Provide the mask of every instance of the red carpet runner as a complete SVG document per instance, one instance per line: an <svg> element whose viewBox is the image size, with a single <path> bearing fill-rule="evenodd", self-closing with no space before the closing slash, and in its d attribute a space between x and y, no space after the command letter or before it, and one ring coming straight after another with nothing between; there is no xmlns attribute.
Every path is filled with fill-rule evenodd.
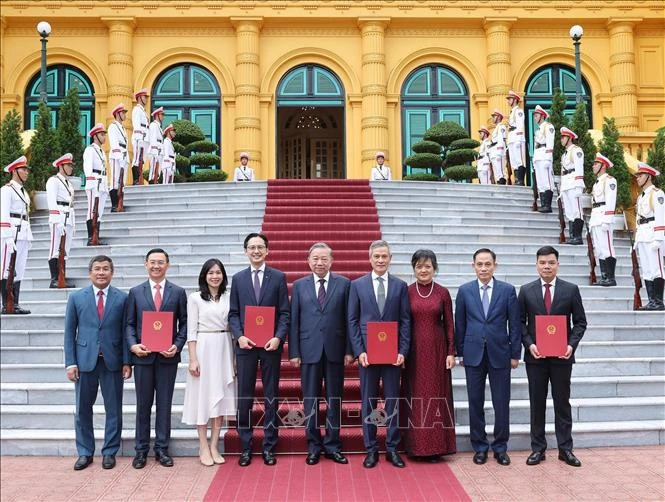
<svg viewBox="0 0 665 502"><path fill-rule="evenodd" d="M352 280L370 271L368 249L371 242L381 237L377 211L368 180L269 180L266 207L262 230L269 239L268 265L286 272L290 292L293 281L311 273L307 264L307 253L313 242L324 241L332 247L334 260L332 270ZM279 395L280 401L279 411L280 425L277 453L307 453L304 428L298 425L302 416L300 371L290 366L285 345L282 361ZM357 366L346 369L342 414L342 439L345 452L364 452L360 416L360 390ZM255 452L259 452L263 435L262 418L263 402L255 404L253 412L255 425L253 447ZM239 443L236 431L232 428L224 437L225 452L239 453ZM257 395L262 396L261 382L257 376ZM322 425L325 419L323 406L319 421ZM384 428L379 428L379 436L382 442Z"/></svg>

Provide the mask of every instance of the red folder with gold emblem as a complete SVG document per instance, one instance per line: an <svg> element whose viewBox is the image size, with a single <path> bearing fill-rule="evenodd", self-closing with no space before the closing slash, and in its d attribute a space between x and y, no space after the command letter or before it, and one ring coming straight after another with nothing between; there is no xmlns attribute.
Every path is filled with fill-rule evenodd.
<svg viewBox="0 0 665 502"><path fill-rule="evenodd" d="M536 345L540 354L544 356L551 357L564 356L567 350L567 317L564 315L535 315Z"/></svg>
<svg viewBox="0 0 665 502"><path fill-rule="evenodd" d="M142 315L142 320L141 343L147 347L152 352L160 352L165 351L172 347L173 343L173 328L174 316L173 312L163 311L165 312L155 311L144 311Z"/></svg>
<svg viewBox="0 0 665 502"><path fill-rule="evenodd" d="M257 347L263 347L270 339L274 337L275 313L275 308L271 306L252 306L246 305L245 310L244 335L255 343Z"/></svg>
<svg viewBox="0 0 665 502"><path fill-rule="evenodd" d="M398 322L367 322L367 354L369 364L393 364L397 361L398 349Z"/></svg>

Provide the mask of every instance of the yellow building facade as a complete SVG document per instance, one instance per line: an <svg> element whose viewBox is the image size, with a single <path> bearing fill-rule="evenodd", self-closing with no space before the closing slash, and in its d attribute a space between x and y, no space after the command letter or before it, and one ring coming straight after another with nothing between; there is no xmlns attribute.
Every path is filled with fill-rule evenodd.
<svg viewBox="0 0 665 502"><path fill-rule="evenodd" d="M554 86L569 86L575 60L569 27L582 24L581 67L593 128L600 129L605 116L615 117L624 145L636 156L650 145L656 129L665 125L665 4L659 0L496 1L379 0L265 0L59 1L2 0L0 18L0 113L16 108L28 122L40 68L40 40L35 28L39 21L48 21L53 28L48 40L47 67L54 72L53 91L57 107L56 70L91 91L87 121L108 123L110 110L120 101L131 107L134 91L145 87L151 91L151 105L178 108L173 118L187 118L202 122L221 148L222 168L232 175L241 151L248 151L258 179L285 177L330 177L367 178L377 151L383 151L396 179L401 177L403 160L426 127L442 119L457 120L474 135L496 107L509 114L505 96L510 88L525 96L525 105L546 104Z"/></svg>

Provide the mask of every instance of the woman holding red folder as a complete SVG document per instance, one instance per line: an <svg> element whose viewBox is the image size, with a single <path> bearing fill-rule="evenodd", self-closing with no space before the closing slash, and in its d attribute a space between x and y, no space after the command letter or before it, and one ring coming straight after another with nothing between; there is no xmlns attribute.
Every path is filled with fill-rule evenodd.
<svg viewBox="0 0 665 502"><path fill-rule="evenodd" d="M236 412L236 384L234 368L234 353L228 329L229 293L227 289L228 281L224 266L220 260L212 258L205 262L199 275L199 290L189 296L187 305L188 317L188 327L189 371L187 376L182 419L184 423L197 426L200 445L199 456L202 464L208 466L225 462L218 449L221 425L223 416L234 416ZM210 445L207 440L207 423L211 421L211 434Z"/></svg>

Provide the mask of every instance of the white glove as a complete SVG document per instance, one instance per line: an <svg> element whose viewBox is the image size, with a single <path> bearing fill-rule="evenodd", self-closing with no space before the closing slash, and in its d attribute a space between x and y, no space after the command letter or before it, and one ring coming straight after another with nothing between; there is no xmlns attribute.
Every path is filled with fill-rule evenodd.
<svg viewBox="0 0 665 502"><path fill-rule="evenodd" d="M655 250L659 250L662 244L662 241L658 240L654 240L656 241L652 241L651 246L652 249Z"/></svg>
<svg viewBox="0 0 665 502"><path fill-rule="evenodd" d="M62 234L64 231L64 225L62 222L58 222L55 226L56 231L58 234Z"/></svg>
<svg viewBox="0 0 665 502"><path fill-rule="evenodd" d="M602 231L605 232L609 232L610 230L609 224L607 223L602 223L601 228Z"/></svg>

